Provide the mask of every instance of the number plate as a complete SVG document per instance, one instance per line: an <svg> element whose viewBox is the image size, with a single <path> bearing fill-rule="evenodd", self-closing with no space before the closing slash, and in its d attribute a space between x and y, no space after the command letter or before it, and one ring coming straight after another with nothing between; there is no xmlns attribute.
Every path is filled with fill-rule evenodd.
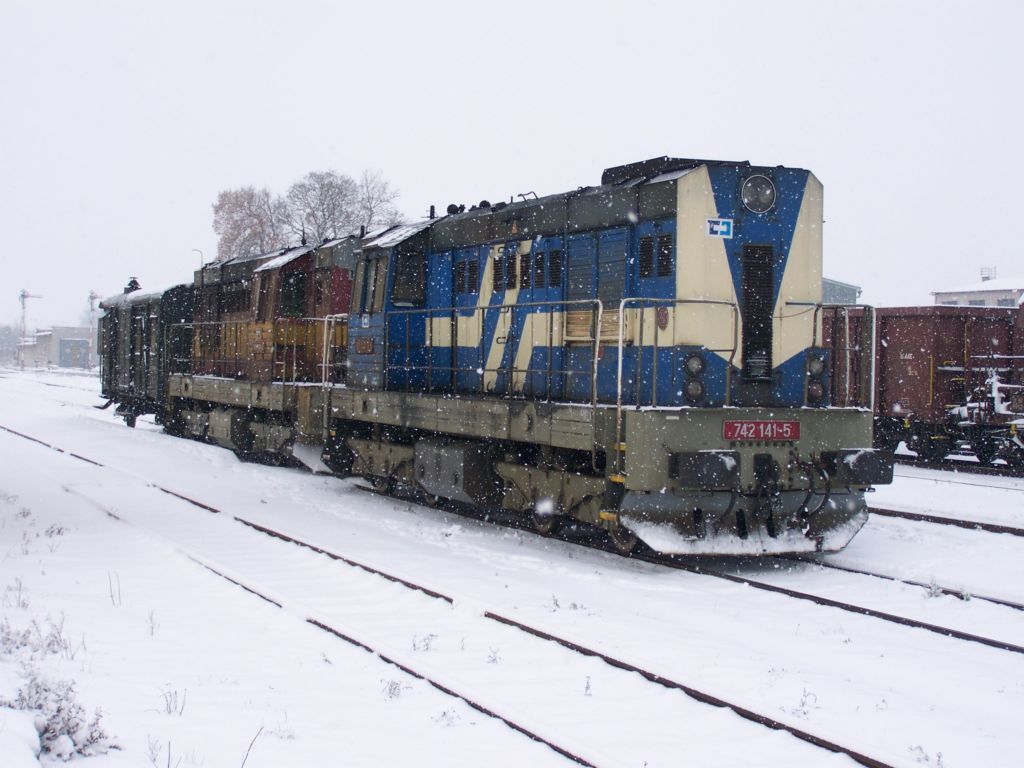
<svg viewBox="0 0 1024 768"><path fill-rule="evenodd" d="M766 420L725 420L723 424L723 439L731 441L783 441L798 440L800 436L800 421Z"/></svg>

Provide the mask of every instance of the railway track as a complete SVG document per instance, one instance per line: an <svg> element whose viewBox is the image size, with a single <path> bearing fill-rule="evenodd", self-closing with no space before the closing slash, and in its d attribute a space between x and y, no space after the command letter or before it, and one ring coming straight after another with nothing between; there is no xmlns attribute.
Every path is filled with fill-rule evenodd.
<svg viewBox="0 0 1024 768"><path fill-rule="evenodd" d="M805 564L816 567L861 575L923 589L934 594L941 594L963 600L975 600L986 602L1024 612L1024 603L1017 602L943 586L933 583L928 583L910 579L906 579L886 574L852 567L830 562L819 556L777 556L776 559L785 560L796 563Z"/></svg>
<svg viewBox="0 0 1024 768"><path fill-rule="evenodd" d="M1024 536L1024 528L1006 525L948 517L944 516L875 507L869 507L869 513L875 515L955 527L971 530L976 530L999 534L1007 534L1017 536Z"/></svg>
<svg viewBox="0 0 1024 768"><path fill-rule="evenodd" d="M638 666L495 612L485 611L483 617L579 654L599 659L611 667L638 675L649 682L678 691L701 703L726 708L746 719L772 729L785 731L806 742L830 751L846 754L863 765L884 766L880 761L717 697L712 694L662 676ZM708 566L656 555L640 555L635 559L712 577L833 608L935 633L953 639L980 644L1014 653L1024 653L1024 647L1014 644L871 609L777 586L741 575L729 574ZM163 486L150 484L162 492L209 513L226 516L255 531L393 582L449 604L454 604L455 598L426 586L399 577L242 517L228 514L213 506ZM379 656L384 660L446 692L449 686L405 665L371 645L357 639L328 623L309 620L314 626ZM788 558L795 561L870 577L886 579L962 598L966 596L961 591L831 564L812 558ZM480 712L496 718L532 738L538 734L494 712L485 705L453 690L452 694ZM102 463L1 425L5 431L92 465L103 467ZM594 764L567 749L542 738L537 738L559 753L583 766ZM1024 610L1024 604L972 594L970 597L1015 610ZM493 515L476 512L475 517L486 517L497 523L535 533L525 521L495 520ZM214 571L219 576L277 605L276 601L236 578ZM591 541L575 542L609 551L611 546L590 536ZM960 520L964 527L988 528ZM996 526L995 532L1004 532L1005 526ZM380 493L374 489L362 488L367 491Z"/></svg>
<svg viewBox="0 0 1024 768"><path fill-rule="evenodd" d="M817 748L847 756L859 764L873 768L891 768L888 763L694 687L495 611L485 610L480 614L483 618L563 649L579 656L600 660L613 670L632 674L653 685L680 693L701 704L730 711L744 720L774 731L781 731ZM593 761L541 734L536 730L444 681L397 658L375 644L359 637L358 633L319 618L306 616L304 621L338 639L372 654L400 670L463 702L475 710L502 723L529 738L543 744L564 757L580 765L593 766ZM456 597L329 550L221 509L155 483L148 483L151 487L207 513L229 518L251 530L271 538L312 552L349 567L388 581L450 605L456 605ZM285 602L276 595L207 559L185 551L189 559L220 578L280 609L287 610ZM2 430L96 467L107 467L103 463L1 425ZM110 517L125 522L122 515L89 499Z"/></svg>
<svg viewBox="0 0 1024 768"><path fill-rule="evenodd" d="M647 552L633 554L634 559L652 564L712 577L832 608L934 633L950 638L984 645L1013 653L1024 654L1024 646L886 612L867 607L783 587L745 576L727 573L720 569L682 557ZM365 570L434 596L439 596L427 589L389 576L366 565L320 549L313 544L302 542L239 516L228 515L237 522L266 534L301 546L351 566ZM871 513L999 533L1009 533L1024 536L1024 529L889 510L872 509ZM458 503L442 502L443 509L462 515L486 519L493 523L543 537L517 516L505 516L466 508ZM801 558L788 559L811 562L864 576L886 579L963 598L962 591L840 566L831 566L820 561ZM0 425L0 429L96 466L105 466L93 460ZM221 510L162 486L150 483L154 488L205 511L223 515ZM572 539L572 543L614 553L614 548L600 537L585 536ZM1024 609L1021 604L978 595L980 600L1019 610ZM356 486L365 492L388 496L380 490L366 486Z"/></svg>

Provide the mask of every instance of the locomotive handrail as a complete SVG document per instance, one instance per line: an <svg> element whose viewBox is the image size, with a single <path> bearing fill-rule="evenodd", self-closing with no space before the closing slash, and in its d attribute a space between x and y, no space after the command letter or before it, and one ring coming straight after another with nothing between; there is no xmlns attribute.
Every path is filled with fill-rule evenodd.
<svg viewBox="0 0 1024 768"><path fill-rule="evenodd" d="M347 322L350 317L349 313L327 314L323 319L324 324L323 343L321 365L323 401L322 406L322 424L325 434L330 424L330 413L331 407L329 391L331 382L329 372L331 364L329 358L330 352L333 347L330 340L333 338L333 334L338 322L343 321Z"/></svg>
<svg viewBox="0 0 1024 768"><path fill-rule="evenodd" d="M733 364L739 343L739 309L736 302L724 300L640 297L630 297L621 299L619 306L617 356L616 401L615 471L617 475L623 476L622 464L623 399L622 394L623 356L625 330L626 305L636 303L683 305L687 304L725 306L732 310L733 322L733 344L731 348L715 349L707 348L711 352L729 352L726 380L725 402L727 406L731 401L731 376ZM655 325L654 352L652 359L652 405L657 407L657 354L660 326L656 321ZM641 350L643 346L643 309L641 307L639 336ZM640 409L641 399L639 395L640 376L636 375L637 387L636 407ZM675 332L675 318L673 318L673 335Z"/></svg>
<svg viewBox="0 0 1024 768"><path fill-rule="evenodd" d="M860 329L862 339L868 332L867 357L869 363L866 375L862 375L862 391L866 394L861 398L866 400L864 407L873 412L875 407L875 395L877 316L875 307L867 304L834 304L816 303L812 331L812 346L819 347L818 334L819 320L824 310L834 311L842 315L844 324L843 334L844 340L843 350L845 363L843 375L844 387L844 405L849 406L851 399L850 387L852 368L851 352L859 352L862 360L865 353L864 347L850 347L850 310L860 310L869 327ZM835 349L835 338L833 337L833 349Z"/></svg>
<svg viewBox="0 0 1024 768"><path fill-rule="evenodd" d="M457 341L457 323L459 318L475 318L480 326L480 356L484 364L476 370L480 377L480 389L484 394L485 374L505 371L511 378L518 374L545 373L547 378L546 394L549 402L551 398L551 384L554 343L553 338L556 313L561 315L561 336L564 344L567 333L567 314L572 307L589 308L593 315L589 341L592 348L590 378L590 404L596 408L598 391L597 382L603 303L599 298L570 300L558 299L486 305L437 307L388 310L384 314L384 346L382 379L387 389L389 354L392 342L388 331L388 319L397 316L424 316L428 323L424 347L429 350L428 365L410 365L410 323L405 326L404 365L396 366L407 372L423 370L427 372L428 384L432 384L434 371L442 371L451 375L467 369L457 366L454 353L451 366L434 365L434 337L432 320L438 318L452 322ZM548 363L545 369L515 368L515 354L509 354L509 365L490 369L486 367L486 355L483 348L484 343L483 324L486 313L528 310L534 307L549 307L547 322L547 337ZM581 372L563 370L560 374L571 377Z"/></svg>

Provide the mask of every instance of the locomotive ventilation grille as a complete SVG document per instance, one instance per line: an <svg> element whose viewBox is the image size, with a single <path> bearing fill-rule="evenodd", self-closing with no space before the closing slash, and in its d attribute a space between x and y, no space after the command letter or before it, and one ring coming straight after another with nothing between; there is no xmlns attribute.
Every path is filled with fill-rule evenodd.
<svg viewBox="0 0 1024 768"><path fill-rule="evenodd" d="M767 381L771 380L772 362L773 254L773 247L762 245L744 245L742 257L742 328L743 378L747 381Z"/></svg>

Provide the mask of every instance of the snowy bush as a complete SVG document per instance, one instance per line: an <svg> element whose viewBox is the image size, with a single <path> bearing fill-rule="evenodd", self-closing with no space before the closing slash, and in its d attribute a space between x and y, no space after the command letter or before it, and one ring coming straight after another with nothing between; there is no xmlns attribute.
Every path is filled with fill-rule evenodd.
<svg viewBox="0 0 1024 768"><path fill-rule="evenodd" d="M27 652L31 658L35 658L48 655L59 655L68 660L74 660L76 651L63 633L64 619L61 615L60 623L56 623L48 619L49 626L44 630L34 619L28 628L21 630L12 629L6 617L0 625L0 655L9 656L17 652Z"/></svg>
<svg viewBox="0 0 1024 768"><path fill-rule="evenodd" d="M41 676L37 670L26 666L25 673L27 681L18 691L13 700L0 699L0 707L36 712L35 724L43 751L65 760L75 755L85 756L105 753L116 748L100 725L101 711L97 708L92 719L87 721L84 709L78 702L74 682L62 680L51 681Z"/></svg>

